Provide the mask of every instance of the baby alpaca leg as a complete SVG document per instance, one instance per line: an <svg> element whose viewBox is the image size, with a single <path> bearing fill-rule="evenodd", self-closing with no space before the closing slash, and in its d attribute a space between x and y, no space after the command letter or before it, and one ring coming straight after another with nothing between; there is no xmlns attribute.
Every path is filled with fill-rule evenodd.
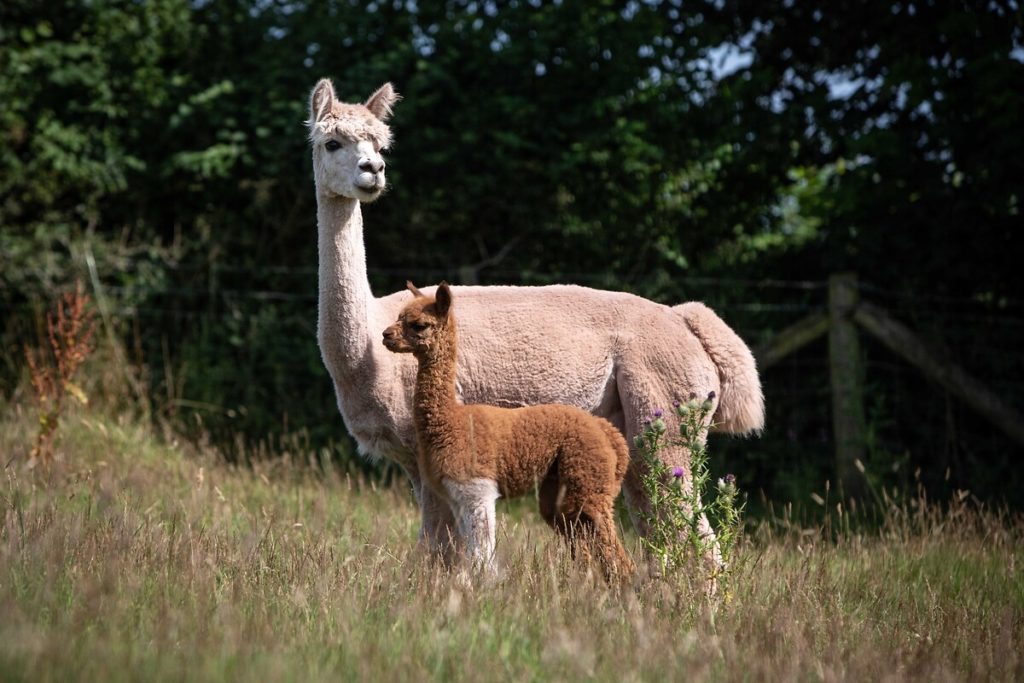
<svg viewBox="0 0 1024 683"><path fill-rule="evenodd" d="M632 574L635 567L619 540L616 530L613 511L614 499L610 494L596 493L582 496L581 482L573 481L571 467L569 485L560 478L557 462L542 482L539 492L539 503L541 515L568 543L572 557L585 562L590 560L592 547L596 549L606 578ZM608 459L606 465L612 465L612 477L618 478L613 459Z"/></svg>
<svg viewBox="0 0 1024 683"><path fill-rule="evenodd" d="M573 504L574 500L570 494L566 485L561 479L559 473L559 464L557 460L552 466L540 485L538 493L540 514L546 523L551 527L566 541L573 559L578 559L581 553L589 557L586 545L578 543L584 523L579 520L579 507Z"/></svg>
<svg viewBox="0 0 1024 683"><path fill-rule="evenodd" d="M579 510L566 502L567 488L558 477L556 464L542 482L539 492L539 510L544 521L562 537L569 547L571 557L575 560L588 560L590 556L588 544L586 540L590 533L590 526L587 521L580 519Z"/></svg>
<svg viewBox="0 0 1024 683"><path fill-rule="evenodd" d="M459 534L464 543L467 555L475 569L492 569L495 544L495 501L500 495L496 482L489 479L477 478L462 482L445 479L443 483L454 513Z"/></svg>
<svg viewBox="0 0 1024 683"><path fill-rule="evenodd" d="M594 512L594 537L597 553L601 561L606 578L610 580L615 577L624 578L632 575L635 571L635 565L620 541L616 528L612 501L608 501L603 510Z"/></svg>
<svg viewBox="0 0 1024 683"><path fill-rule="evenodd" d="M610 581L617 576L621 577L633 573L634 567L618 537L614 516L614 500L619 491L628 453L621 435L616 434L618 444L604 433L598 432L591 441L590 447L566 453L561 474L566 490L564 510L575 523L571 540L581 549L587 548L586 556L595 551L606 578Z"/></svg>
<svg viewBox="0 0 1024 683"><path fill-rule="evenodd" d="M557 530L556 515L566 492L558 477L558 466L557 461L551 468L540 485L538 493L540 515L548 525Z"/></svg>
<svg viewBox="0 0 1024 683"><path fill-rule="evenodd" d="M598 504L584 505L578 514L563 517L567 528L566 534L576 557L585 562L595 555L599 563L603 574L608 581L625 578L633 574L635 570L635 565L622 545L617 533L612 502L611 500Z"/></svg>

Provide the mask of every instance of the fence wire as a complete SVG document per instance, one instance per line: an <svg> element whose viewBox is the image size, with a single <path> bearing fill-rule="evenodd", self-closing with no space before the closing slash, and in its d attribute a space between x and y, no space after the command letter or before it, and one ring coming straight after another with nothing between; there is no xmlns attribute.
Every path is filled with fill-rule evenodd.
<svg viewBox="0 0 1024 683"><path fill-rule="evenodd" d="M332 443L343 435L330 382L316 344L317 272L313 266L219 267L212 270L189 266L169 270L159 283L142 286L119 273L103 276L103 289L134 359L148 365L152 395L165 398L172 411L200 413L204 427L227 438L240 430L258 439L286 427L308 431L311 443ZM922 378L914 368L865 334L860 337L873 452L894 461L902 458L934 468L991 466L1021 453L961 402ZM870 281L859 283L859 297L883 308L926 340L940 356L955 362L988 386L1018 411L1024 409L1024 305L1020 302L997 302L971 297L895 293ZM825 476L830 458L829 367L827 334L762 372L769 427L759 440L717 445L727 466L747 466L750 479L768 488L797 448L813 476ZM755 349L806 315L828 311L827 280L681 277L673 281L677 289L710 305ZM0 292L0 310L6 331L19 330L21 338L6 337L4 354L7 364L19 362L22 347L46 311L42 302L14 301ZM418 268L370 268L369 275L379 296L399 287L407 278L428 284L445 278L456 282L458 273ZM555 278L488 270L488 280L505 284L537 284L549 278L584 285L608 283L608 273L564 273ZM126 263L125 273L142 269Z"/></svg>

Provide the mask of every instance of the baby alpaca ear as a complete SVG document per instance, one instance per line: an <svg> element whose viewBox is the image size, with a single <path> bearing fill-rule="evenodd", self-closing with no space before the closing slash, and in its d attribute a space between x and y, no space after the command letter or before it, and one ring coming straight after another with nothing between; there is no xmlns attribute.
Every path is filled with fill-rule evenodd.
<svg viewBox="0 0 1024 683"><path fill-rule="evenodd" d="M391 83L386 83L368 98L364 106L376 117L382 121L386 121L392 115L393 105L402 98L395 92Z"/></svg>
<svg viewBox="0 0 1024 683"><path fill-rule="evenodd" d="M407 289L413 293L415 297L419 298L425 296L412 282L407 280L406 285Z"/></svg>
<svg viewBox="0 0 1024 683"><path fill-rule="evenodd" d="M437 288L435 300L435 306L439 315L443 317L447 317L453 304L451 291L447 282L442 281Z"/></svg>
<svg viewBox="0 0 1024 683"><path fill-rule="evenodd" d="M310 99L310 114L308 122L310 126L323 119L325 115L331 111L336 100L336 94L332 83L328 78L323 78L318 81L311 94Z"/></svg>

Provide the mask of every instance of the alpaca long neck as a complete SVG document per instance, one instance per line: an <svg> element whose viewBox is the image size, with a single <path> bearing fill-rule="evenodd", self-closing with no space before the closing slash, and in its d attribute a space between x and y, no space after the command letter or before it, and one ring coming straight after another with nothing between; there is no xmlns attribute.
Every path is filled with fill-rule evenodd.
<svg viewBox="0 0 1024 683"><path fill-rule="evenodd" d="M344 197L318 194L319 309L318 314L318 336L325 363L333 376L343 375L367 358L372 343L369 332L369 313L374 301L367 277L361 210L357 200Z"/></svg>
<svg viewBox="0 0 1024 683"><path fill-rule="evenodd" d="M414 399L414 414L418 433L429 440L436 434L446 433L446 426L450 424L459 405L456 395L456 342L453 329L450 336L444 340L432 354L418 356L418 368Z"/></svg>

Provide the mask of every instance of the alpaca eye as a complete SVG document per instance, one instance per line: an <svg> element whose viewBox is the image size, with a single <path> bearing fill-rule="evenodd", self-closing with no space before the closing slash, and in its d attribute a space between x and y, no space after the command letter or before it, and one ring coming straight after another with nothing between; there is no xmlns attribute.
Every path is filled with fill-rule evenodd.
<svg viewBox="0 0 1024 683"><path fill-rule="evenodd" d="M325 143L325 148L330 152L335 151L341 147L340 143L335 140L330 140Z"/></svg>
<svg viewBox="0 0 1024 683"><path fill-rule="evenodd" d="M424 331L429 328L429 324L418 322L411 322L410 325L411 329L416 332L420 332Z"/></svg>

